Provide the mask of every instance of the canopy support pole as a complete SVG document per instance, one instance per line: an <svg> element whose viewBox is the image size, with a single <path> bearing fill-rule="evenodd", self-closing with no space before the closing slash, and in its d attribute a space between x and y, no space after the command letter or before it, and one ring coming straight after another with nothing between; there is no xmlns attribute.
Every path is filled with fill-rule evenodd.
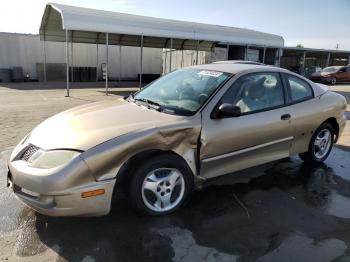
<svg viewBox="0 0 350 262"><path fill-rule="evenodd" d="M199 49L198 51L199 47L199 40L197 40L196 51L196 65L198 65L198 53Z"/></svg>
<svg viewBox="0 0 350 262"><path fill-rule="evenodd" d="M184 64L184 45L186 40L183 40L181 47L182 52L181 53L181 68L183 68Z"/></svg>
<svg viewBox="0 0 350 262"><path fill-rule="evenodd" d="M303 69L305 72L305 63L306 57L306 53L304 50L303 55Z"/></svg>
<svg viewBox="0 0 350 262"><path fill-rule="evenodd" d="M108 51L109 45L108 40L109 42L109 35L107 31L106 36L106 68L105 83L105 87L106 95L108 95Z"/></svg>
<svg viewBox="0 0 350 262"><path fill-rule="evenodd" d="M227 60L229 60L229 44L227 44L226 57Z"/></svg>
<svg viewBox="0 0 350 262"><path fill-rule="evenodd" d="M68 31L66 28L66 97L69 97L70 96L69 91L70 91L69 88L69 50L68 35Z"/></svg>
<svg viewBox="0 0 350 262"><path fill-rule="evenodd" d="M169 68L169 72L173 71L172 70L172 52L173 40L171 37L170 42L170 53L169 64L170 62Z"/></svg>
<svg viewBox="0 0 350 262"><path fill-rule="evenodd" d="M326 64L325 67L328 67L330 62L330 55L332 54L328 53L327 58ZM350 63L350 62L349 61L349 63Z"/></svg>
<svg viewBox="0 0 350 262"><path fill-rule="evenodd" d="M97 42L96 45L96 82L98 82L98 68L99 62L98 64L99 54L99 46Z"/></svg>
<svg viewBox="0 0 350 262"><path fill-rule="evenodd" d="M163 75L167 73L167 49L168 39L169 41L168 37L165 42L164 46L162 50L163 50L163 53L162 53L164 56L163 71Z"/></svg>
<svg viewBox="0 0 350 262"><path fill-rule="evenodd" d="M166 74L167 66L167 53L166 49L163 49L163 54L165 54L164 57L163 72L163 74Z"/></svg>
<svg viewBox="0 0 350 262"><path fill-rule="evenodd" d="M122 70L121 72L122 68L122 47L123 46L119 45L119 72L118 76L119 74L118 80L119 84L121 81L121 76Z"/></svg>
<svg viewBox="0 0 350 262"><path fill-rule="evenodd" d="M140 72L139 85L140 90L142 86L142 73L143 57L143 33L141 36L140 52Z"/></svg>
<svg viewBox="0 0 350 262"><path fill-rule="evenodd" d="M165 51L163 49L164 59L164 72L162 73L166 74L167 73L166 70L167 66L165 65L167 65L166 61L168 57L167 58L168 54L166 51L166 48Z"/></svg>
<svg viewBox="0 0 350 262"><path fill-rule="evenodd" d="M71 37L71 81L74 82L73 71L74 64L73 55L73 32L72 30Z"/></svg>
<svg viewBox="0 0 350 262"><path fill-rule="evenodd" d="M215 52L215 45L216 47L215 41L211 46L210 58L210 62L211 60L214 56Z"/></svg>
<svg viewBox="0 0 350 262"><path fill-rule="evenodd" d="M248 50L248 46L246 45L245 47L244 60L247 60L248 58L248 53L247 55Z"/></svg>
<svg viewBox="0 0 350 262"><path fill-rule="evenodd" d="M263 56L262 63L265 64L266 51L266 47L264 47L263 52Z"/></svg>
<svg viewBox="0 0 350 262"><path fill-rule="evenodd" d="M281 62L282 50L283 49L279 48L278 53L278 66L281 67Z"/></svg>
<svg viewBox="0 0 350 262"><path fill-rule="evenodd" d="M47 80L47 76L46 63L47 65L46 56L46 42L44 38L43 45L44 61L43 69L44 71L44 82L48 81Z"/></svg>
<svg viewBox="0 0 350 262"><path fill-rule="evenodd" d="M182 69L184 65L183 61L184 63L184 51L182 48L181 59L181 67Z"/></svg>

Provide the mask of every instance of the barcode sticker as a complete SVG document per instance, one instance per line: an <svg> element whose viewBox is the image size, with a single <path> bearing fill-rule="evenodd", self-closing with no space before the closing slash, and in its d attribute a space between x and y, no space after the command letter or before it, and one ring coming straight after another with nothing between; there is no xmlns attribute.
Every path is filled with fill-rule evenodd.
<svg viewBox="0 0 350 262"><path fill-rule="evenodd" d="M222 75L223 74L222 72L212 71L202 70L204 71L201 71L197 74L202 75L216 77L218 77Z"/></svg>

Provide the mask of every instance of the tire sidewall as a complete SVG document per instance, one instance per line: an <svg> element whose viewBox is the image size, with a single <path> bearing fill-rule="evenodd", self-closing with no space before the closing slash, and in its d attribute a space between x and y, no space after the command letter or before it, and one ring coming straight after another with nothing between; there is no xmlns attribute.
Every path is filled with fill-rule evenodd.
<svg viewBox="0 0 350 262"><path fill-rule="evenodd" d="M147 160L143 163L136 169L134 174L129 174L133 176L130 186L129 194L129 198L132 204L136 209L136 210L144 214L153 215L163 215L171 213L180 208L192 190L193 186L193 174L186 162L178 157L168 154L170 155L161 155L153 157ZM174 168L178 170L182 173L184 180L185 185L185 189L184 194L180 202L173 208L169 210L163 212L159 212L149 209L145 204L143 200L142 193L142 186L146 176L152 171L160 168Z"/></svg>

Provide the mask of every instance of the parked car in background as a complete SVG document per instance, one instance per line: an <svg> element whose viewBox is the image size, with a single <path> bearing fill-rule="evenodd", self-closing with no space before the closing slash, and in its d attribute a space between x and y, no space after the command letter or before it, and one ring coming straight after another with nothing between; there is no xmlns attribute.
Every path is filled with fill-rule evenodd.
<svg viewBox="0 0 350 262"><path fill-rule="evenodd" d="M290 71L272 66L223 62L184 68L165 75L129 97L84 105L61 113L46 120L39 125L19 143L13 152L9 162L8 184L20 200L40 213L57 216L78 215L101 215L109 213L112 203L112 196L120 190L125 192L129 201L138 211L152 215L168 214L179 208L194 188L198 187L206 180L297 154L305 161L320 163L326 159L345 126L346 120L344 113L347 103L343 96Z"/></svg>
<svg viewBox="0 0 350 262"><path fill-rule="evenodd" d="M333 66L327 67L318 72L314 73L310 76L310 79L315 82L319 82L333 85L337 83L344 82L350 82L350 65L346 66Z"/></svg>

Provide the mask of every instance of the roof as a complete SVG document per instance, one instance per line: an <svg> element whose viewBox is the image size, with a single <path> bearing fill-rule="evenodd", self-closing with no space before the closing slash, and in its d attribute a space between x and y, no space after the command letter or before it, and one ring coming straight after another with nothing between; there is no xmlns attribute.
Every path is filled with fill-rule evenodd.
<svg viewBox="0 0 350 262"><path fill-rule="evenodd" d="M284 40L281 36L240 28L199 23L173 20L142 16L115 12L84 8L52 3L46 5L42 19L40 29L40 36L41 40L52 41L65 41L65 30L73 31L69 33L69 40L82 43L95 43L104 44L106 38L105 33L109 32L109 44L119 45L140 46L140 35L144 36L144 47L170 48L170 38L173 38L173 48L180 49L182 48L195 50L199 40L199 50L209 50L215 43L263 46L280 48L284 46Z"/></svg>
<svg viewBox="0 0 350 262"><path fill-rule="evenodd" d="M287 46L283 48L287 50L292 50L307 51L311 51L328 52L350 52L350 50L345 50L331 49L327 49L313 48L297 47L296 47Z"/></svg>
<svg viewBox="0 0 350 262"><path fill-rule="evenodd" d="M284 52L286 52L301 53L306 52L306 54L317 54L315 53L328 54L328 53L346 56L349 56L350 54L350 50L346 50L328 49L321 49L313 48L295 47L284 47Z"/></svg>
<svg viewBox="0 0 350 262"><path fill-rule="evenodd" d="M261 64L263 65L251 64L230 63L214 63L210 64L206 64L193 66L191 66L187 68L191 68L203 70L210 70L224 72L235 74L245 71L249 70L260 69L263 71L284 72L290 72L287 70L282 68Z"/></svg>
<svg viewBox="0 0 350 262"><path fill-rule="evenodd" d="M212 63L217 64L246 64L261 65L265 65L262 63L253 61L245 60L226 60L222 61L217 61Z"/></svg>

